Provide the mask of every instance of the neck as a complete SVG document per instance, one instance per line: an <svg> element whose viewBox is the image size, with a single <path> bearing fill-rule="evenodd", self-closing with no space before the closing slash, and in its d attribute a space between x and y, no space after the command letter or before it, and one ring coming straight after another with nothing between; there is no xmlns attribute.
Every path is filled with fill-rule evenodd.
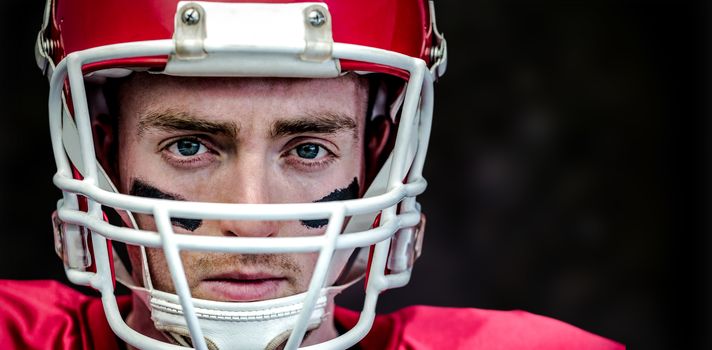
<svg viewBox="0 0 712 350"><path fill-rule="evenodd" d="M334 303L333 296L329 296L328 303L326 307L326 313L325 318L322 322L319 327L307 333L301 346L308 346L318 344L335 338L339 336L339 334L335 326L334 319Z"/></svg>
<svg viewBox="0 0 712 350"><path fill-rule="evenodd" d="M165 336L155 328L150 316L150 311L148 308L136 293L132 293L132 308L125 321L128 326L140 333L161 341L169 342ZM128 344L126 344L128 350L139 350Z"/></svg>

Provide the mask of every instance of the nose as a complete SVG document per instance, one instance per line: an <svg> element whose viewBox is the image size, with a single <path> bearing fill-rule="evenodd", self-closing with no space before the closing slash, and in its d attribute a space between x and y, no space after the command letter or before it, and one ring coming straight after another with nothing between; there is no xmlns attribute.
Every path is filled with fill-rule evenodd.
<svg viewBox="0 0 712 350"><path fill-rule="evenodd" d="M278 229L278 223L274 221L267 221L223 220L220 223L220 227L221 233L225 236L250 237L271 237L276 236Z"/></svg>
<svg viewBox="0 0 712 350"><path fill-rule="evenodd" d="M222 193L222 201L226 203L261 204L274 203L272 191L276 187L269 182L275 177L270 175L268 163L264 157L245 155L240 155L227 170L224 179L223 186L219 186ZM250 237L271 237L277 234L279 226L279 221L253 220L220 220L220 227L221 233L227 236Z"/></svg>

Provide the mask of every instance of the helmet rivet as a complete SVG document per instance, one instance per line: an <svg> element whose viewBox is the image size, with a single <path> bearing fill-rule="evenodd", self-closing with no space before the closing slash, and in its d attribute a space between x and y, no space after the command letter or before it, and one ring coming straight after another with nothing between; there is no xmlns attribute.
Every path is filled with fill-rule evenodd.
<svg viewBox="0 0 712 350"><path fill-rule="evenodd" d="M324 15L320 10L316 9L310 11L307 16L307 19L310 24L315 27L319 27L323 25L326 21L326 17Z"/></svg>
<svg viewBox="0 0 712 350"><path fill-rule="evenodd" d="M193 25L197 24L200 20L200 13L197 9L193 7L189 7L184 10L181 17L183 22L187 25Z"/></svg>

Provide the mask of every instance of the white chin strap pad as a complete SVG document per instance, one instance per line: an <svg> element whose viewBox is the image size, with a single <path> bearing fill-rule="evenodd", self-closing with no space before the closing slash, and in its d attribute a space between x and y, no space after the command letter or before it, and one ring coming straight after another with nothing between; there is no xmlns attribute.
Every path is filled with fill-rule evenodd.
<svg viewBox="0 0 712 350"><path fill-rule="evenodd" d="M223 302L193 299L194 308L209 349L214 350L249 349L274 349L286 342L303 308L303 303L306 293L281 298L251 302ZM177 295L155 290L151 290L149 300L152 318L157 329L165 334L173 341L181 345L192 346L189 330ZM316 328L328 317L327 308L328 300L341 291L344 287L323 288L309 320L307 329L311 330Z"/></svg>

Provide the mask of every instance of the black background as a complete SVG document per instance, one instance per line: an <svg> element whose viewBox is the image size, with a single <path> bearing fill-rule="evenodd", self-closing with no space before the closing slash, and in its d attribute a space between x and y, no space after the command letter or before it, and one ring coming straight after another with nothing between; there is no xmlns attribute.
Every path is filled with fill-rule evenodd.
<svg viewBox="0 0 712 350"><path fill-rule="evenodd" d="M383 312L412 304L424 304L524 310L550 316L641 349L711 348L710 305L709 173L710 143L708 88L709 5L702 1L543 0L534 2L507 0L440 1L436 3L440 28L448 38L450 61L446 77L438 84L433 133L425 173L431 185L420 200L429 219L424 252L408 287L384 293L380 307ZM54 165L50 147L46 113L47 83L34 65L33 46L43 11L43 1L3 2L2 43L0 154L0 221L2 225L0 278L21 279L54 278L64 280L59 260L54 256L49 215L59 194L51 183Z"/></svg>

